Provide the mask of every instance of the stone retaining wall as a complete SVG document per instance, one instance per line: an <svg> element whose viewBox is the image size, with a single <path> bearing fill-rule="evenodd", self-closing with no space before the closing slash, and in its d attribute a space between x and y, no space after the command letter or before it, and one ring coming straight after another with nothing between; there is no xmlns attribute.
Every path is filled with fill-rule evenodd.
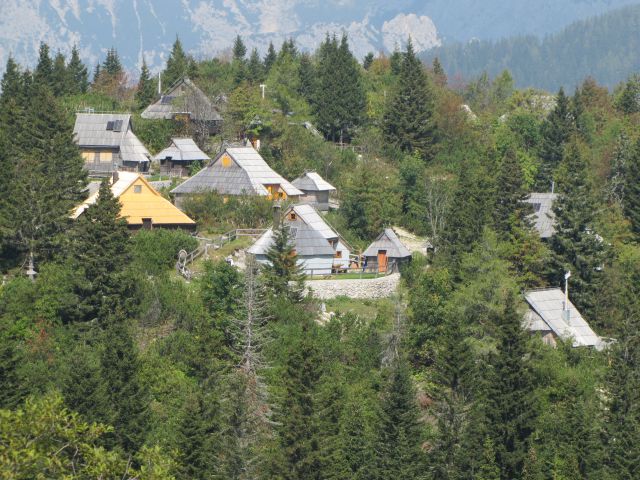
<svg viewBox="0 0 640 480"><path fill-rule="evenodd" d="M321 299L329 299L341 296L357 299L371 299L384 298L393 294L396 290L401 276L398 272L387 276L373 279L348 279L342 280L338 279L324 280L313 280L305 282L307 289L311 289L314 297Z"/></svg>

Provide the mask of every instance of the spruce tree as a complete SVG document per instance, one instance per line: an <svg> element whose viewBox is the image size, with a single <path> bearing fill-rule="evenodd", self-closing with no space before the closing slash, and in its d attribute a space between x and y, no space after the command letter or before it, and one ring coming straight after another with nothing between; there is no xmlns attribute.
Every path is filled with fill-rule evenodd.
<svg viewBox="0 0 640 480"><path fill-rule="evenodd" d="M343 35L340 43L335 36L331 38L327 37L320 47L317 75L317 92L313 107L317 125L320 131L329 139L333 141L343 141L348 140L353 136L353 131L360 123L364 114L365 104L365 94L362 84L360 66L349 50L347 36Z"/></svg>
<svg viewBox="0 0 640 480"><path fill-rule="evenodd" d="M93 87L96 87L100 81L101 71L101 67L100 63L97 63L94 68L92 84Z"/></svg>
<svg viewBox="0 0 640 480"><path fill-rule="evenodd" d="M50 55L49 46L43 42L40 45L38 62L34 74L34 80L35 82L52 88L53 80L52 76L53 72L53 64Z"/></svg>
<svg viewBox="0 0 640 480"><path fill-rule="evenodd" d="M145 59L143 59L143 62L135 96L138 108L143 109L150 105L154 99L156 94L155 91L155 84L152 79Z"/></svg>
<svg viewBox="0 0 640 480"><path fill-rule="evenodd" d="M275 50L274 46L271 41L268 48L267 53L264 58L264 69L267 75L273 66L277 59L277 54Z"/></svg>
<svg viewBox="0 0 640 480"><path fill-rule="evenodd" d="M434 116L434 99L422 63L415 54L410 39L407 44L407 50L403 56L396 89L385 110L382 125L385 141L404 152L417 152L423 159L428 160L433 157L436 140L436 126Z"/></svg>
<svg viewBox="0 0 640 480"><path fill-rule="evenodd" d="M51 83L54 95L57 96L62 96L70 92L70 78L69 78L64 55L60 52L58 52L54 59L51 76Z"/></svg>
<svg viewBox="0 0 640 480"><path fill-rule="evenodd" d="M233 55L232 64L234 83L237 86L247 79L248 74L247 69L247 63L245 58L247 49L239 34L236 38L232 50Z"/></svg>
<svg viewBox="0 0 640 480"><path fill-rule="evenodd" d="M493 217L495 229L504 239L516 229L528 226L527 216L530 212L528 208L529 204L525 203L527 195L524 185L524 178L521 166L517 158L515 150L509 149L505 154L501 163L497 181L496 204Z"/></svg>
<svg viewBox="0 0 640 480"><path fill-rule="evenodd" d="M107 422L109 407L106 397L106 386L103 382L100 366L100 358L89 345L80 345L71 352L67 362L68 370L62 387L62 391L66 405L69 409L82 415L83 419L90 422Z"/></svg>
<svg viewBox="0 0 640 480"><path fill-rule="evenodd" d="M536 181L536 188L540 191L545 192L551 190L551 183L554 179L555 174L558 167L562 160L565 146L569 139L574 128L569 99L565 94L563 88L560 88L556 100L556 105L554 109L545 120L541 128L542 137L542 143L540 156L541 162Z"/></svg>
<svg viewBox="0 0 640 480"><path fill-rule="evenodd" d="M300 59L299 68L298 72L299 76L299 86L298 93L311 105L313 101L316 93L316 73L315 68L308 54L301 54Z"/></svg>
<svg viewBox="0 0 640 480"><path fill-rule="evenodd" d="M249 60L247 64L247 79L251 84L256 84L262 81L264 77L264 67L260 58L257 48L254 48L251 53Z"/></svg>
<svg viewBox="0 0 640 480"><path fill-rule="evenodd" d="M534 391L534 379L530 362L527 358L527 336L521 325L521 315L516 306L516 300L513 294L509 294L506 299L503 312L493 321L497 330L497 352L491 363L493 368L489 371L490 382L487 397L488 404L487 415L487 424L491 426L491 439L495 451L496 463L504 480L519 478L522 472L529 449L529 438L533 431L537 410Z"/></svg>
<svg viewBox="0 0 640 480"><path fill-rule="evenodd" d="M108 423L114 426L113 438L117 444L130 454L137 452L144 443L148 425L148 405L149 399L146 387L142 384L140 376L141 365L135 343L124 318L119 311L108 315L103 321L106 325L103 343L104 347L100 358L102 380L106 389L106 396L109 410L108 415L109 419Z"/></svg>
<svg viewBox="0 0 640 480"><path fill-rule="evenodd" d="M86 93L88 86L88 76L87 69L80 58L80 55L76 45L74 45L71 52L71 56L67 66L68 73L70 84L70 93L77 94Z"/></svg>
<svg viewBox="0 0 640 480"><path fill-rule="evenodd" d="M301 302L304 288L304 274L301 265L298 264L298 257L295 250L294 239L290 230L287 225L282 224L273 230L273 242L266 255L268 262L263 268L263 272L265 279L264 283L267 290L276 296L285 297L295 302Z"/></svg>
<svg viewBox="0 0 640 480"><path fill-rule="evenodd" d="M9 100L18 98L22 93L23 86L22 77L19 66L11 56L10 56L7 61L5 69L0 86L2 91L0 97L2 104L6 104Z"/></svg>
<svg viewBox="0 0 640 480"><path fill-rule="evenodd" d="M113 46L108 51L105 59L102 65L101 72L107 75L112 78L116 78L123 73L123 69L118 52Z"/></svg>
<svg viewBox="0 0 640 480"><path fill-rule="evenodd" d="M558 195L553 207L555 215L555 233L551 240L550 245L553 252L552 270L550 276L553 285L563 285L565 271L572 271L571 284L572 300L580 311L588 318L594 307L602 274L602 266L607 257L603 239L596 234L594 220L598 208L587 174L587 165L576 143L572 143L568 147L559 172Z"/></svg>
<svg viewBox="0 0 640 480"><path fill-rule="evenodd" d="M632 114L640 112L640 75L632 75L627 81L619 97L616 102L616 108L626 114Z"/></svg>
<svg viewBox="0 0 640 480"><path fill-rule="evenodd" d="M629 157L624 168L624 195L623 206L625 215L629 219L633 233L635 234L637 240L640 241L640 140L638 140Z"/></svg>
<svg viewBox="0 0 640 480"><path fill-rule="evenodd" d="M181 41L177 35L176 39L172 47L172 50L167 60L166 68L162 75L163 82L166 87L169 87L189 73L190 66L190 60L184 50Z"/></svg>
<svg viewBox="0 0 640 480"><path fill-rule="evenodd" d="M233 55L233 59L236 60L244 61L247 51L247 49L240 35L237 35L234 41L234 44L232 50Z"/></svg>
<svg viewBox="0 0 640 480"><path fill-rule="evenodd" d="M82 296L83 300L80 306L87 320L95 318L100 312L110 311L117 305L121 305L125 286L121 275L129 260L129 239L126 220L120 217L121 202L113 196L108 178L101 183L96 203L90 206L82 213L73 229L71 249L73 260L83 273Z"/></svg>
<svg viewBox="0 0 640 480"><path fill-rule="evenodd" d="M365 70L369 70L369 69L373 63L375 57L374 56L373 52L368 52L363 59L363 67Z"/></svg>
<svg viewBox="0 0 640 480"><path fill-rule="evenodd" d="M443 68L440 62L438 57L435 57L432 63L432 70L437 83L441 86L445 86L447 83L447 78L446 73Z"/></svg>

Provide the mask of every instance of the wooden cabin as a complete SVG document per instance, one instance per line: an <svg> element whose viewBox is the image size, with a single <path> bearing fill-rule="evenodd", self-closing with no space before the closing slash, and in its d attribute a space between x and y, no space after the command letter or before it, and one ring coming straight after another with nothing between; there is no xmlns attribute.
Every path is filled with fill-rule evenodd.
<svg viewBox="0 0 640 480"><path fill-rule="evenodd" d="M306 275L324 275L349 268L351 248L345 240L326 222L315 208L309 204L290 206L281 217L284 225L290 228L299 262ZM254 255L258 263L267 263L267 253L273 242L273 229L269 229L246 251L250 254Z"/></svg>
<svg viewBox="0 0 640 480"><path fill-rule="evenodd" d="M172 138L169 146L153 157L153 161L158 163L160 167L160 173L165 173L185 177L189 175L189 170L192 164L199 162L203 165L210 161L210 157L201 150L191 138Z"/></svg>
<svg viewBox="0 0 640 480"><path fill-rule="evenodd" d="M153 188L142 175L132 172L114 172L111 178L111 190L113 194L121 203L121 209L120 216L126 219L130 229L178 228L195 231L196 223ZM77 219L91 205L98 200L99 190L89 196L87 200L77 207L71 217Z"/></svg>
<svg viewBox="0 0 640 480"><path fill-rule="evenodd" d="M330 207L329 202L329 198L331 194L336 192L336 188L324 180L320 175L315 172L310 171L305 173L291 182L294 186L304 193L299 199L300 202L311 204L320 211L328 211Z"/></svg>
<svg viewBox="0 0 640 480"><path fill-rule="evenodd" d="M77 113L73 132L75 141L78 145L85 161L85 165L90 174L101 175L108 175L115 170L123 170L144 172L148 170L151 156L147 149L134 134L130 114L98 113Z"/></svg>
<svg viewBox="0 0 640 480"><path fill-rule="evenodd" d="M397 270L400 265L411 260L412 254L407 248L399 239L393 229L387 227L369 246L363 253L364 261L364 267L368 270L373 270L379 272L386 272L390 270Z"/></svg>
<svg viewBox="0 0 640 480"><path fill-rule="evenodd" d="M212 163L171 191L174 196L176 205L181 205L187 196L210 191L215 191L222 195L261 195L273 200L287 200L297 201L303 193L272 169L255 149L251 147L230 148L226 149L215 158Z"/></svg>

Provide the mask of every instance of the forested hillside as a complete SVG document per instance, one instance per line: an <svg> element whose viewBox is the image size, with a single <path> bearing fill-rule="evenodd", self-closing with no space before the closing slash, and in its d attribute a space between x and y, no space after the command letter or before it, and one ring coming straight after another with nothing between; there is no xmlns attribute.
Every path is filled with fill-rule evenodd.
<svg viewBox="0 0 640 480"><path fill-rule="evenodd" d="M534 87L553 90L563 86L571 91L587 77L591 76L603 85L612 88L640 69L640 42L637 31L640 20L640 5L626 7L603 15L574 23L558 33L541 38L534 36L515 36L496 41L472 41L462 44L446 45L423 54L427 62L438 56L447 73L452 77L470 79L486 72L493 78L506 68L511 72L518 87Z"/></svg>
<svg viewBox="0 0 640 480"><path fill-rule="evenodd" d="M351 53L348 38L327 37L316 52L304 55L291 40L261 56L237 37L231 57L194 60L176 39L162 79L167 86L187 74L213 101L224 117L222 129L210 137L182 120L144 120L139 113L157 98L155 81L144 67L137 86L130 88L115 47L91 75L77 56L54 55L42 44L37 67L31 72L10 59L1 83L0 105L0 478L205 479L633 479L640 470L640 342L640 80L633 76L614 95L590 77L570 94L516 89L509 71L454 90L440 63L422 65L410 45L390 57L369 55L361 65ZM153 154L166 147L172 136L193 136L212 158L226 145L259 138L261 156L287 180L313 169L338 189L339 208L323 217L360 253L385 227L398 226L429 239L432 248L401 267L399 289L375 301L342 297L322 302L306 291L292 232L276 219L267 263L259 267L248 255L243 269L232 265L224 257L247 246L239 241L210 252L187 281L174 270L177 252L195 250L199 240L179 229L130 230L106 178L95 201L74 221L70 212L87 197L87 171L72 134L75 112L87 108L133 113L134 132ZM194 196L184 207L202 235L214 236L233 228L264 228L274 217L268 197L240 196L229 198L212 192ZM563 287L569 271L569 299L600 341L587 347L575 337L536 330L524 294L546 287ZM555 234L544 241L532 226L529 193L554 191ZM559 319L566 328L579 318L567 315Z"/></svg>

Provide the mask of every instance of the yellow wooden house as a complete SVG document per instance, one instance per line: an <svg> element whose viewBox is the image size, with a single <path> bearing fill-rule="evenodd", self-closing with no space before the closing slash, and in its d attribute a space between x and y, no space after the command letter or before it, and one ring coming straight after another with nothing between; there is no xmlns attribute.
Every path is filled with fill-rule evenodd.
<svg viewBox="0 0 640 480"><path fill-rule="evenodd" d="M122 206L121 211L121 217L126 218L129 228L136 230L141 228L150 229L158 227L165 228L178 228L194 230L196 226L195 222L154 189L142 175L132 172L115 172L111 178L111 189L114 196L119 199ZM73 211L72 218L78 218L88 207L96 202L98 198L98 192L95 192L84 202Z"/></svg>

